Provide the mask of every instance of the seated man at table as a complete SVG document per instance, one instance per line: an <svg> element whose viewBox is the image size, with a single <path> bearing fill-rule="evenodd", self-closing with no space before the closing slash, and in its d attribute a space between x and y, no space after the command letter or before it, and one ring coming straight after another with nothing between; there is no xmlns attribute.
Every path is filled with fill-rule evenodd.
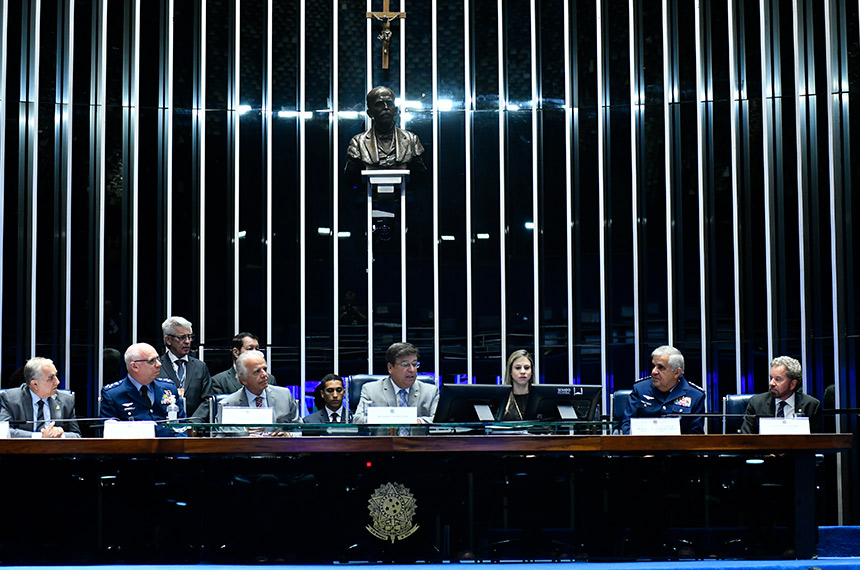
<svg viewBox="0 0 860 570"><path fill-rule="evenodd" d="M800 391L802 384L802 368L799 360L786 356L780 356L773 359L770 365L769 384L768 392L753 396L748 403L741 432L745 434L759 434L759 417L782 418L792 418L805 416L809 418L810 430L813 434L820 431L821 421L821 406L818 400Z"/></svg>
<svg viewBox="0 0 860 570"><path fill-rule="evenodd" d="M304 423L312 424L333 423L351 423L353 417L348 410L343 406L344 391L344 382L337 374L328 374L321 380L320 390L322 397L323 406L315 412L303 418Z"/></svg>
<svg viewBox="0 0 860 570"><path fill-rule="evenodd" d="M75 402L72 394L58 392L59 381L56 368L50 359L35 356L27 362L22 370L25 383L19 387L9 389L0 394L0 421L8 421L10 425L10 435L14 438L80 438L81 434L75 418Z"/></svg>
<svg viewBox="0 0 860 570"><path fill-rule="evenodd" d="M386 356L389 378L363 384L360 399L354 418L356 424L367 424L368 408L376 406L391 407L416 407L420 423L432 423L439 397L438 388L434 385L416 381L419 366L418 349L409 343L393 343L387 351Z"/></svg>
<svg viewBox="0 0 860 570"><path fill-rule="evenodd" d="M269 386L267 367L265 356L261 351L252 350L241 353L236 361L237 375L243 387L229 395L220 401L221 406L264 408L273 408L273 421L277 424L296 423L300 421L298 404L289 390L283 387Z"/></svg>
<svg viewBox="0 0 860 570"><path fill-rule="evenodd" d="M182 399L178 397L177 387L170 378L159 378L162 366L157 351L148 343L139 343L130 346L126 351L124 358L128 374L124 379L103 387L101 394L100 417L125 421L157 421L155 432L157 437L186 437L184 430L178 430L162 425L167 418L167 408L171 401L175 402L179 409L177 418L182 419L186 417Z"/></svg>
<svg viewBox="0 0 860 570"><path fill-rule="evenodd" d="M256 335L249 332L239 332L231 341L232 364L230 368L217 374L212 377L212 383L214 394L230 394L240 389L242 386L238 379L235 362L239 355L250 350L259 350L259 341ZM278 385L273 374L269 374L268 382L270 386Z"/></svg>
<svg viewBox="0 0 860 570"><path fill-rule="evenodd" d="M652 366L651 377L635 383L621 422L621 431L625 434L630 434L630 419L635 417L648 418L675 415L681 415L680 425L682 434L704 434L705 393L702 389L687 381L684 375L684 357L678 349L670 346L660 346L652 352Z"/></svg>

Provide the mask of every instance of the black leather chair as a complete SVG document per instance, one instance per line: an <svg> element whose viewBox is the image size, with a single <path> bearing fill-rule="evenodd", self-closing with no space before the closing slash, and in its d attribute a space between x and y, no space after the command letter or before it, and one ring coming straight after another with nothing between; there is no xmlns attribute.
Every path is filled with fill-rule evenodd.
<svg viewBox="0 0 860 570"><path fill-rule="evenodd" d="M743 415L753 394L730 394L723 397L723 434L739 434L743 424Z"/></svg>
<svg viewBox="0 0 860 570"><path fill-rule="evenodd" d="M360 374L347 377L347 405L349 410L354 413L359 402L362 387L365 383L382 379L387 378L389 374L375 375ZM435 377L432 375L423 375L419 374L417 379L428 384L435 384Z"/></svg>
<svg viewBox="0 0 860 570"><path fill-rule="evenodd" d="M616 390L612 395L610 402L612 425L612 434L620 434L621 432L620 424L623 417L623 413L628 404L629 398L632 393L632 389L625 389L621 390Z"/></svg>

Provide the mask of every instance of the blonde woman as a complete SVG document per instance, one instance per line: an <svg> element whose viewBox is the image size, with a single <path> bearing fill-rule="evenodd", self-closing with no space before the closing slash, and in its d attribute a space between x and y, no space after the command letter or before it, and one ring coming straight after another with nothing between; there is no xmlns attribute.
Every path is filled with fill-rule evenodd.
<svg viewBox="0 0 860 570"><path fill-rule="evenodd" d="M532 356L528 351L520 349L512 353L508 359L505 373L504 384L512 386L512 392L507 403L503 409L499 419L503 421L518 421L526 419L523 414L528 401L530 385L535 382L533 371L534 367L534 361Z"/></svg>

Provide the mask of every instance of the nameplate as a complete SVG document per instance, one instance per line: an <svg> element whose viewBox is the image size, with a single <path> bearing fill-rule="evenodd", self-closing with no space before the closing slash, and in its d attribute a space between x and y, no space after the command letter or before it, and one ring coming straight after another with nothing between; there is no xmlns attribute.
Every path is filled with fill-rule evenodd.
<svg viewBox="0 0 860 570"><path fill-rule="evenodd" d="M9 439L10 435L9 421L0 421L0 439Z"/></svg>
<svg viewBox="0 0 860 570"><path fill-rule="evenodd" d="M107 420L104 423L104 438L109 439L136 439L155 438L155 429L156 423L153 421L129 421Z"/></svg>
<svg viewBox="0 0 860 570"><path fill-rule="evenodd" d="M810 434L809 417L796 417L794 418L759 418L759 433L763 435L806 435Z"/></svg>
<svg viewBox="0 0 860 570"><path fill-rule="evenodd" d="M228 425L251 425L274 424L274 412L273 408L255 408L236 406L227 406L222 408L221 423Z"/></svg>
<svg viewBox="0 0 860 570"><path fill-rule="evenodd" d="M413 407L378 407L374 406L367 409L367 424L374 424L396 425L405 424L419 424L417 416L417 408Z"/></svg>
<svg viewBox="0 0 860 570"><path fill-rule="evenodd" d="M631 435L681 435L680 422L680 417L663 417L659 418L630 418L630 431Z"/></svg>

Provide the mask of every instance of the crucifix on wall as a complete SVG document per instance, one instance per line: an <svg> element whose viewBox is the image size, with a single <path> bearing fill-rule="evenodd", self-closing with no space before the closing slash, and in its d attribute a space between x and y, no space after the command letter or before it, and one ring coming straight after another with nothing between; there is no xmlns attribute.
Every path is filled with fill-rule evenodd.
<svg viewBox="0 0 860 570"><path fill-rule="evenodd" d="M391 22L396 19L405 19L407 13L403 12L394 12L390 11L389 0L383 0L383 10L380 12L366 12L366 18L372 18L383 22L383 30L377 37L382 43L382 69L389 69L389 62L390 44L392 36L391 26Z"/></svg>

